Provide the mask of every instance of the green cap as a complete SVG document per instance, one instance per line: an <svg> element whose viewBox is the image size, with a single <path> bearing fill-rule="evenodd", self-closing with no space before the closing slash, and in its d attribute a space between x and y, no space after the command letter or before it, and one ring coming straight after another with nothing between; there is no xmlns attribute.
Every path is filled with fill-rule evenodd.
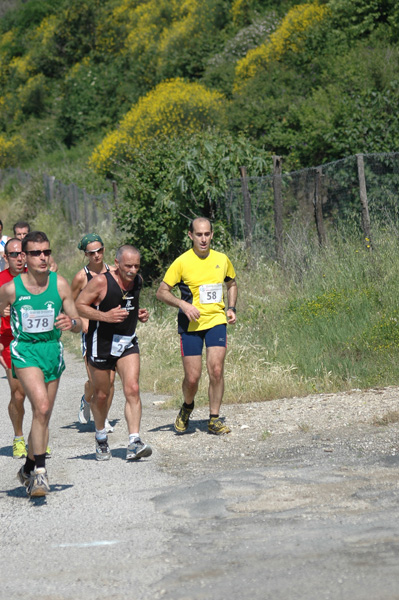
<svg viewBox="0 0 399 600"><path fill-rule="evenodd" d="M80 250L86 251L87 246L91 243L97 241L103 245L104 245L102 240L100 236L98 234L94 233L89 233L84 236L80 241L77 247Z"/></svg>

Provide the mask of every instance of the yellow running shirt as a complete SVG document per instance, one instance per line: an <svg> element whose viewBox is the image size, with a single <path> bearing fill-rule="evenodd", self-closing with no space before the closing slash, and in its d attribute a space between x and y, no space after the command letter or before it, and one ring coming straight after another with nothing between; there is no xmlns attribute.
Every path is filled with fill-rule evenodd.
<svg viewBox="0 0 399 600"><path fill-rule="evenodd" d="M181 293L181 298L198 308L201 314L199 320L190 322L184 313L179 309L178 316L178 333L197 331L211 328L217 325L227 323L226 315L224 311L225 305L223 299L223 283L233 279L236 275L232 264L226 255L211 249L209 255L205 258L201 258L191 249L177 258L168 269L163 280L170 287L179 286Z"/></svg>

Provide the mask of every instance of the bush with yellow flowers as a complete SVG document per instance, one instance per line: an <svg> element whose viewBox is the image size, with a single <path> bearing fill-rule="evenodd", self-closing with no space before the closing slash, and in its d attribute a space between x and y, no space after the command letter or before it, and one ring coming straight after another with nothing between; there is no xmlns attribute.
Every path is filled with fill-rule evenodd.
<svg viewBox="0 0 399 600"><path fill-rule="evenodd" d="M4 168L14 166L16 166L21 158L23 158L26 153L26 144L24 139L19 135L15 135L9 138L2 134L0 134L0 168Z"/></svg>
<svg viewBox="0 0 399 600"><path fill-rule="evenodd" d="M244 86L246 82L256 76L257 73L265 69L271 61L277 61L290 51L295 53L300 51L304 40L309 30L316 25L325 19L330 13L328 5L321 5L317 2L313 2L295 6L288 12L277 29L264 44L248 52L247 56L238 62L236 69L235 90L238 91Z"/></svg>
<svg viewBox="0 0 399 600"><path fill-rule="evenodd" d="M181 133L194 133L205 127L214 125L219 126L224 124L224 107L225 99L219 92L210 90L198 83L189 83L180 78L164 81L137 102L122 120L117 130L110 133L95 150L90 159L90 165L95 171L106 174L110 171L113 161L122 158L129 160L131 149L144 146L156 136L175 136Z"/></svg>

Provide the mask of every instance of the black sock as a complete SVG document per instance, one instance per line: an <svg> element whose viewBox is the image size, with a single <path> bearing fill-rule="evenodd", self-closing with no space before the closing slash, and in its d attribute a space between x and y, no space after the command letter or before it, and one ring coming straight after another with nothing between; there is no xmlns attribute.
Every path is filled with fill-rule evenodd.
<svg viewBox="0 0 399 600"><path fill-rule="evenodd" d="M210 419L213 418L218 418L219 416L219 414L210 414Z"/></svg>
<svg viewBox="0 0 399 600"><path fill-rule="evenodd" d="M25 464L23 468L24 472L28 475L34 470L35 465L35 461L27 457L26 460Z"/></svg>
<svg viewBox="0 0 399 600"><path fill-rule="evenodd" d="M191 404L186 404L184 401L183 403L183 407L185 407L187 409L193 409L194 407L194 402Z"/></svg>
<svg viewBox="0 0 399 600"><path fill-rule="evenodd" d="M39 455L34 455L35 460L36 468L45 468L45 459L46 453Z"/></svg>

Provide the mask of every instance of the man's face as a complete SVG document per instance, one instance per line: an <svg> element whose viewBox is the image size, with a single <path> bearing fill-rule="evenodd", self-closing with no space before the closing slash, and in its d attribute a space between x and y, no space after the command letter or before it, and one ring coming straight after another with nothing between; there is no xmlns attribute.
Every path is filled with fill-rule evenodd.
<svg viewBox="0 0 399 600"><path fill-rule="evenodd" d="M189 231L188 235L193 242L193 249L195 253L199 256L207 256L209 252L210 248L211 241L213 237L213 233L211 230L211 225L209 221L205 220L195 220L193 223L193 232Z"/></svg>
<svg viewBox="0 0 399 600"><path fill-rule="evenodd" d="M47 256L42 252L49 249L49 242L33 242L29 241L23 257L26 261L27 266L29 271L40 274L46 272L48 268L50 257L50 255ZM31 252L37 253L39 256L32 255Z"/></svg>
<svg viewBox="0 0 399 600"><path fill-rule="evenodd" d="M88 244L85 251L85 254L89 261L89 265L91 264L95 265L103 263L104 246L100 242L96 241Z"/></svg>
<svg viewBox="0 0 399 600"><path fill-rule="evenodd" d="M16 229L15 227L15 237L21 240L23 240L29 231L28 227L20 227L22 228L17 227Z"/></svg>
<svg viewBox="0 0 399 600"><path fill-rule="evenodd" d="M133 281L140 268L140 254L133 252L129 250L125 250L122 255L120 261L115 260L116 267L118 268L121 279L129 283Z"/></svg>
<svg viewBox="0 0 399 600"><path fill-rule="evenodd" d="M23 272L24 268L24 262L21 247L22 245L20 241L15 240L7 244L7 254L6 254L9 265L10 272L14 276L19 274Z"/></svg>

